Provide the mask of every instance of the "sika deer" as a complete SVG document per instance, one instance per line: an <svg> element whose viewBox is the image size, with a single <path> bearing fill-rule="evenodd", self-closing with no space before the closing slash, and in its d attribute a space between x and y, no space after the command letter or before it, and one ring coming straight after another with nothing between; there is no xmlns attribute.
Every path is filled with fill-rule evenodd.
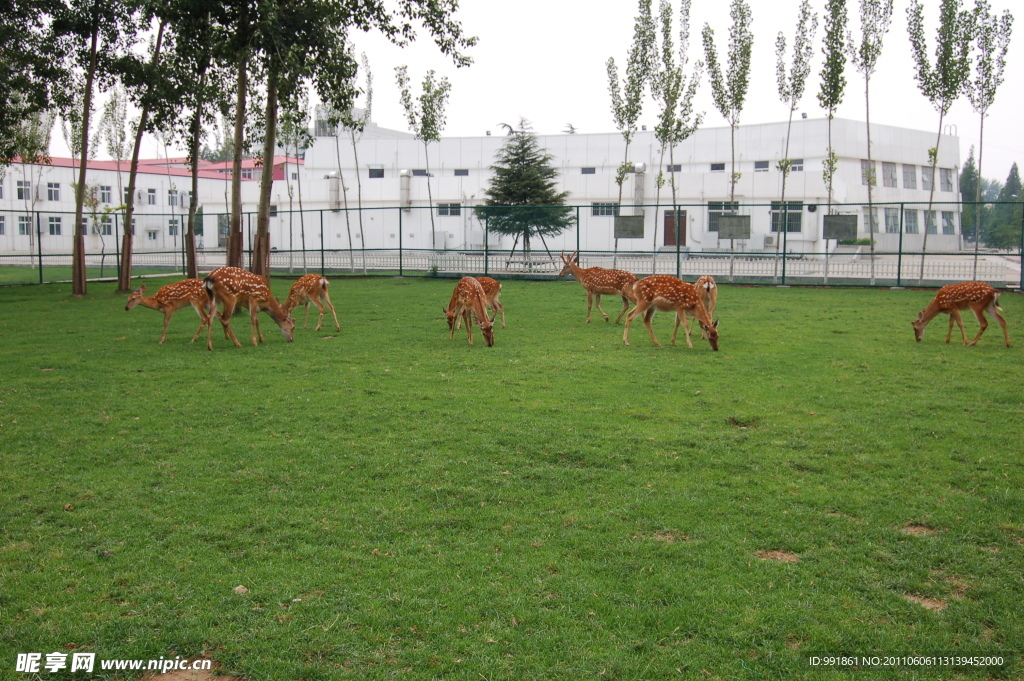
<svg viewBox="0 0 1024 681"><path fill-rule="evenodd" d="M706 311L695 287L674 277L666 275L654 275L638 281L633 287L637 302L635 307L626 318L623 339L624 344L629 345L628 336L630 325L635 317L642 314L646 326L655 345L660 345L654 333L651 322L656 309L665 311L672 310L676 311L676 321L672 339L674 346L680 323L688 312L694 313L707 337L712 350L718 351L717 320L712 322ZM687 330L687 345L692 348L692 344Z"/></svg>
<svg viewBox="0 0 1024 681"><path fill-rule="evenodd" d="M486 313L486 307L487 297L481 284L478 280L472 277L463 277L459 282L454 290L448 306L444 311L450 330L450 338L454 338L456 327L455 321L461 314L466 326L469 344L473 345L472 332L472 315L475 315L485 339L486 345L491 348L494 344L493 329L493 317L489 318Z"/></svg>
<svg viewBox="0 0 1024 681"><path fill-rule="evenodd" d="M325 305L330 307L337 331L341 331L335 309L329 298L328 289L329 283L327 279L318 274L308 274L300 278L292 285L288 296L282 307L285 312L290 314L299 305L304 303L304 322L303 329L307 328L309 304L313 303L319 310L319 316L315 330L320 332L325 312Z"/></svg>
<svg viewBox="0 0 1024 681"><path fill-rule="evenodd" d="M265 340L259 328L258 311L265 311L279 326L287 341L292 343L295 323L291 316L282 308L272 294L266 281L263 277L242 269L233 267L219 267L212 272L204 279L204 286L212 305L212 309L215 313L217 301L221 301L223 307L218 316L224 328L225 337L231 340L237 348L241 346L230 327L230 319L238 305L246 305L250 313L252 342L254 346ZM212 322L208 328L208 349L212 350Z"/></svg>
<svg viewBox="0 0 1024 681"><path fill-rule="evenodd" d="M1010 347L1010 340L1005 319L1000 315L1001 309L997 304L1001 292L986 283L973 281L944 286L938 292L928 307L919 313L918 318L912 322L917 342L921 342L926 325L940 313L948 313L950 317L946 343L950 342L954 322L959 326L965 346L972 346L976 344L988 326L984 312L992 314L1003 328L1006 347ZM968 344L961 316L959 311L967 308L971 309L980 323L980 329L976 337Z"/></svg>
<svg viewBox="0 0 1024 681"><path fill-rule="evenodd" d="M203 328L211 323L211 314L208 310L209 299L203 286L203 282L198 279L187 279L166 285L160 288L153 297L145 297L146 288L144 284L130 294L125 309L129 311L139 305L162 312L164 316L163 334L158 342L162 345L165 341L168 327L171 317L176 311L191 305L200 317L201 324L190 342L194 342L199 336Z"/></svg>
<svg viewBox="0 0 1024 681"><path fill-rule="evenodd" d="M502 329L506 328L504 310L503 306L498 299L501 293L502 286L500 282L490 277L475 277L481 284L485 293L487 301L487 306L493 310L492 318L500 311L502 318ZM461 328L461 319L455 319L455 329Z"/></svg>
<svg viewBox="0 0 1024 681"><path fill-rule="evenodd" d="M623 308L615 321L616 325L628 309L630 302L637 302L632 291L637 277L628 271L600 268L601 267L581 268L578 264L578 250L567 258L563 252L560 256L564 265L558 276L562 277L571 273L587 292L588 308L586 323L591 323L591 311L595 295L598 309L606 321L610 319L601 307L600 302L602 294L617 294L622 297Z"/></svg>

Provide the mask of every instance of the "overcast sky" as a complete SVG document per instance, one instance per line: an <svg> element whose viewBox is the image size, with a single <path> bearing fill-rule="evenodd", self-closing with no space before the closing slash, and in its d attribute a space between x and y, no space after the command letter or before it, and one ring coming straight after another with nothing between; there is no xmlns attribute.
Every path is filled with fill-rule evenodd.
<svg viewBox="0 0 1024 681"><path fill-rule="evenodd" d="M604 62L614 56L623 74L638 3L626 0L596 3L591 0L520 0L511 4L490 0L461 0L458 16L466 32L479 38L479 44L470 51L474 65L456 70L423 33L413 46L401 50L374 36L356 35L357 51L366 51L374 77L373 120L385 127L408 130L395 86L394 67L406 63L417 92L424 73L431 68L448 77L452 85L444 136L479 136L489 130L502 135L499 123L515 124L521 116L527 118L539 134L557 134L571 124L581 133L614 132ZM907 0L897 0L878 68L871 81L872 122L938 132L938 113L920 92L916 82L906 26ZM775 40L781 29L791 45L800 0L749 0L753 17L751 28L755 38L749 90L740 125L786 120L787 110L778 97L775 70ZM1005 78L986 122L983 176L1004 181L1013 162L1024 162L1024 16L1019 16L1008 56ZM712 26L724 62L730 22L728 1L692 3L690 61L703 58L700 32L705 22ZM962 162L979 137L979 118L965 97L956 103L944 120L960 137ZM814 42L819 45L805 95L798 110L813 118L826 115L817 103L825 0L811 0L820 22ZM846 93L838 117L865 120L864 78L848 66ZM706 76L699 91L697 110L706 112L704 127L726 126L726 121L714 108ZM934 51L938 1L925 0L929 50ZM856 36L860 28L859 1L849 0L850 26ZM656 106L649 101L640 120L652 129L656 118ZM992 0L994 11L1012 10L1010 0Z"/></svg>

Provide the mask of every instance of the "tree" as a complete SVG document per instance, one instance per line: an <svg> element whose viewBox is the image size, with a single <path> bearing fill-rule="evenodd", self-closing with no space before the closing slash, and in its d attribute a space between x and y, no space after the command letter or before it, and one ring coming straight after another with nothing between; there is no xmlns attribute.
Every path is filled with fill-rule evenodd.
<svg viewBox="0 0 1024 681"><path fill-rule="evenodd" d="M497 154L495 164L489 167L494 173L485 192L486 205L475 208L476 216L485 222L486 230L523 239L523 251L530 264L530 241L533 236L541 237L557 235L576 223L573 207L564 205L569 192L557 192L558 171L553 164L554 157L541 148L527 121L522 118L517 129L513 130Z"/></svg>
<svg viewBox="0 0 1024 681"><path fill-rule="evenodd" d="M703 69L703 62L697 61L694 65L693 72L687 76L686 69L688 64L690 15L691 0L681 0L680 6L679 53L677 64L672 37L672 12L669 0L661 0L659 11L662 36L660 50L655 50L656 68L651 81L652 96L661 105L658 122L655 128L655 136L661 146L661 162L667 148L669 155L669 163L672 169L669 174L673 206L673 224L681 228L677 220L677 185L675 177L674 150L678 144L692 135L699 127L703 119L703 113L694 114L693 103ZM660 204L660 191L665 182L663 172L663 163L659 162L656 204ZM657 249L658 230L655 228L653 249Z"/></svg>
<svg viewBox="0 0 1024 681"><path fill-rule="evenodd" d="M811 11L809 0L802 0L794 37L792 61L788 69L785 58L787 43L784 33L779 31L776 43L777 71L777 82L780 99L789 109L784 157L777 162L777 167L782 173L782 188L780 202L780 215L779 230L784 240L789 232L788 219L788 206L785 200L787 182L793 163L789 156L792 117L804 93L807 78L810 72L814 37L817 26L817 15ZM780 239L776 239L775 249L777 254L780 246ZM777 275L778 259L775 258L775 274Z"/></svg>
<svg viewBox="0 0 1024 681"><path fill-rule="evenodd" d="M358 152L358 142L364 132L366 124L370 121L372 111L373 91L373 79L368 59L364 52L361 56L361 61L365 75L365 87L363 87L364 105L361 115L356 115L356 110L352 108L348 117L349 121L347 126L353 152L357 190L357 207L359 222L360 239L363 246L362 255L363 271L366 275L366 266L365 237L363 217L361 176ZM429 189L429 176L428 178L428 191Z"/></svg>
<svg viewBox="0 0 1024 681"><path fill-rule="evenodd" d="M1005 67L1005 59L1012 31L1013 16L1006 9L1000 18L993 15L987 0L975 0L973 53L974 67L973 78L969 78L966 86L968 98L980 119L977 173L979 178L973 200L980 204L982 187L980 179L982 171L984 132L984 123L989 109L994 102L997 91L1003 80ZM975 279L977 276L978 248L981 241L980 237L982 212L979 207L974 216L975 236Z"/></svg>
<svg viewBox="0 0 1024 681"><path fill-rule="evenodd" d="M642 111L642 102L646 84L652 77L652 69L654 54L655 30L651 12L651 0L639 0L639 8L634 27L633 41L627 57L625 80L620 84L617 67L613 56L607 60L606 65L614 124L623 136L625 143L624 158L617 171L615 180L619 189L617 205L621 206L624 181L633 168L633 164L629 161L629 148ZM615 239L615 250L617 254L618 239Z"/></svg>
<svg viewBox="0 0 1024 681"><path fill-rule="evenodd" d="M732 0L730 14L732 21L728 51L727 71L724 75L719 64L713 29L706 23L703 29L702 35L709 77L711 82L713 98L716 107L730 125L731 141L730 195L730 203L735 203L735 187L741 175L735 171L735 131L738 126L748 87L753 40L753 36L749 28L752 18L750 7L744 0Z"/></svg>
<svg viewBox="0 0 1024 681"><path fill-rule="evenodd" d="M1019 172L1018 165L1014 163L998 196L999 203L994 207L994 224L987 242L988 246L1001 249L1019 249L1024 248L1021 235L1024 224L1022 214L1024 208L1021 177Z"/></svg>
<svg viewBox="0 0 1024 681"><path fill-rule="evenodd" d="M884 37L890 26L893 7L893 0L860 0L861 30L860 42L855 41L851 33L847 35L847 49L851 64L864 75L866 115L867 147L868 227L870 236L871 268L871 284L875 284L875 271L874 246L875 222L872 190L877 180L875 176L871 152L870 113L870 79L876 68L882 50Z"/></svg>
<svg viewBox="0 0 1024 681"><path fill-rule="evenodd" d="M424 146L426 177L432 240L431 247L436 249L436 232L431 191L429 157L429 143L438 142L445 124L445 107L450 93L451 85L446 77L435 80L435 70L429 70L422 81L421 92L415 103L409 86L407 67L403 65L395 69L397 82L401 92L401 101L409 126L416 138L422 141Z"/></svg>
<svg viewBox="0 0 1024 681"><path fill-rule="evenodd" d="M847 17L846 0L828 0L824 18L825 24L825 37L822 51L825 58L820 74L822 81L818 96L819 104L828 111L827 123L828 131L828 150L826 158L823 162L823 178L828 188L829 215L832 211L833 186L837 163L837 158L832 145L832 122L837 108L842 102L846 84L844 73L846 61L845 50L845 41Z"/></svg>
<svg viewBox="0 0 1024 681"><path fill-rule="evenodd" d="M979 173L975 160L975 150L972 144L969 152L969 156L964 164L959 177L960 197L962 203L961 220L962 225L976 225L980 226L982 209L980 201L981 190ZM973 237L977 241L980 230L977 226Z"/></svg>
<svg viewBox="0 0 1024 681"><path fill-rule="evenodd" d="M916 78L921 91L939 113L939 121L935 148L929 150L932 179L928 210L931 211L937 180L936 172L944 117L954 102L964 93L970 73L970 48L973 35L973 18L970 12L961 9L961 0L940 0L940 22L937 32L934 67L928 59L924 27L923 7L918 0L912 0L908 9L908 30L916 67ZM925 228L922 248L919 283L923 281L928 234Z"/></svg>

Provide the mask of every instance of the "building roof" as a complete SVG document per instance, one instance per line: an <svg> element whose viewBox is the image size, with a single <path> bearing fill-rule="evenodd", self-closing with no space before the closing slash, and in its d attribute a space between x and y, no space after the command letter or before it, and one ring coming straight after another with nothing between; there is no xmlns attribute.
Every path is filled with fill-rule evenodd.
<svg viewBox="0 0 1024 681"><path fill-rule="evenodd" d="M138 174L191 177L191 172L186 157L163 159L139 159ZM224 179L226 173L230 174L232 162L212 162L200 160L198 177L210 179ZM131 161L93 160L87 162L87 169L130 173ZM35 164L55 167L78 168L77 159L54 157L47 162ZM300 165L304 163L303 159L282 155L273 157L274 167L289 163ZM263 167L259 160L249 158L242 161L242 169ZM252 179L242 177L243 181L255 181L259 178L254 175ZM20 158L15 158L13 163L20 163Z"/></svg>

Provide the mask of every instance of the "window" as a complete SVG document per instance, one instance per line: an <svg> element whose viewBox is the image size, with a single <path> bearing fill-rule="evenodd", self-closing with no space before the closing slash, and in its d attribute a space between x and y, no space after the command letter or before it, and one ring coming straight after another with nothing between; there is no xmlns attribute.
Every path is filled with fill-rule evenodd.
<svg viewBox="0 0 1024 681"><path fill-rule="evenodd" d="M18 216L18 234L22 236L30 235L32 230L32 222L30 216Z"/></svg>
<svg viewBox="0 0 1024 681"><path fill-rule="evenodd" d="M372 168L372 167L368 169L368 177L371 179L380 179L384 178L384 168Z"/></svg>
<svg viewBox="0 0 1024 681"><path fill-rule="evenodd" d="M187 207L190 205L191 195L191 191L181 191L179 195L179 202L182 207Z"/></svg>
<svg viewBox="0 0 1024 681"><path fill-rule="evenodd" d="M899 208L886 207L884 208L885 232L888 233L899 234Z"/></svg>
<svg viewBox="0 0 1024 681"><path fill-rule="evenodd" d="M721 215L732 214L739 210L739 202L732 203L728 202L708 202L708 229L712 232L719 232L718 220Z"/></svg>
<svg viewBox="0 0 1024 681"><path fill-rule="evenodd" d="M956 234L955 223L955 213L952 211L942 211L941 215L942 223L942 233L945 235L952 235Z"/></svg>
<svg viewBox="0 0 1024 681"><path fill-rule="evenodd" d="M619 204L615 203L592 203L592 216L617 216L619 213Z"/></svg>
<svg viewBox="0 0 1024 681"><path fill-rule="evenodd" d="M791 169L790 167L791 172L803 172L804 168L804 159L793 159L792 162Z"/></svg>
<svg viewBox="0 0 1024 681"><path fill-rule="evenodd" d="M412 176L417 177L427 177L428 175L426 169L412 169Z"/></svg>
<svg viewBox="0 0 1024 681"><path fill-rule="evenodd" d="M769 161L754 161L754 172L769 172Z"/></svg>
<svg viewBox="0 0 1024 681"><path fill-rule="evenodd" d="M953 190L952 169L946 168L940 168L940 190L946 192L952 192Z"/></svg>
<svg viewBox="0 0 1024 681"><path fill-rule="evenodd" d="M31 183L26 181L17 181L17 200L31 200Z"/></svg>
<svg viewBox="0 0 1024 681"><path fill-rule="evenodd" d="M725 172L725 162L721 163L714 163L710 164L710 172Z"/></svg>
<svg viewBox="0 0 1024 681"><path fill-rule="evenodd" d="M123 190L123 202L126 206L128 204L129 196L129 191L128 187L124 187Z"/></svg>
<svg viewBox="0 0 1024 681"><path fill-rule="evenodd" d="M147 190L147 205L157 205L157 192L155 188L151 188Z"/></svg>
<svg viewBox="0 0 1024 681"><path fill-rule="evenodd" d="M457 203L440 203L438 206L438 216L457 216L461 215L461 204Z"/></svg>
<svg viewBox="0 0 1024 681"><path fill-rule="evenodd" d="M864 206L863 209L863 216L864 232L877 233L878 231L878 219L877 210L875 209Z"/></svg>
<svg viewBox="0 0 1024 681"><path fill-rule="evenodd" d="M298 174L297 172L293 172L292 174L291 172L291 179L293 180L297 180L298 178Z"/></svg>
<svg viewBox="0 0 1024 681"><path fill-rule="evenodd" d="M168 206L178 206L178 191L175 189L168 189Z"/></svg>
<svg viewBox="0 0 1024 681"><path fill-rule="evenodd" d="M922 175L922 179L921 188L924 190L932 190L933 184L933 172L931 167L921 167Z"/></svg>
<svg viewBox="0 0 1024 681"><path fill-rule="evenodd" d="M469 173L468 169L454 169L454 176L459 177L468 177Z"/></svg>
<svg viewBox="0 0 1024 681"><path fill-rule="evenodd" d="M0 199L3 199L4 189L4 183L2 182L0 182Z"/></svg>
<svg viewBox="0 0 1024 681"><path fill-rule="evenodd" d="M777 232L781 231L780 227L785 212L786 228L787 232L802 232L802 222L803 202L786 202L784 211L782 202L774 201L771 204L771 232Z"/></svg>
<svg viewBox="0 0 1024 681"><path fill-rule="evenodd" d="M168 232L169 236L179 236L179 224L177 219L171 218L168 223Z"/></svg>
<svg viewBox="0 0 1024 681"><path fill-rule="evenodd" d="M147 232L147 236L148 240L155 241L157 238L157 232L154 230L148 230Z"/></svg>
<svg viewBox="0 0 1024 681"><path fill-rule="evenodd" d="M53 236L57 236L61 235L61 217L57 216L52 216L48 218L49 235Z"/></svg>
<svg viewBox="0 0 1024 681"><path fill-rule="evenodd" d="M898 186L897 181L897 173L896 164L894 163L883 162L883 186L886 187L896 188Z"/></svg>
<svg viewBox="0 0 1024 681"><path fill-rule="evenodd" d="M870 185L874 187L877 183L876 173L874 163L869 164L868 160L862 159L861 162L861 167L862 185L866 186Z"/></svg>
<svg viewBox="0 0 1024 681"><path fill-rule="evenodd" d="M112 221L110 216L102 216L100 220L100 234L105 236L109 236L113 234Z"/></svg>
<svg viewBox="0 0 1024 681"><path fill-rule="evenodd" d="M925 226L927 234L937 234L936 213L935 211L925 211Z"/></svg>
<svg viewBox="0 0 1024 681"><path fill-rule="evenodd" d="M906 189L917 189L916 174L916 166L904 164L903 167L903 187Z"/></svg>
<svg viewBox="0 0 1024 681"><path fill-rule="evenodd" d="M60 183L47 183L47 201L60 201Z"/></svg>
<svg viewBox="0 0 1024 681"><path fill-rule="evenodd" d="M112 197L112 188L109 186L100 186L100 201L107 204L111 203Z"/></svg>
<svg viewBox="0 0 1024 681"><path fill-rule="evenodd" d="M254 175L254 168L243 168L241 171L241 177L244 179L253 179Z"/></svg>
<svg viewBox="0 0 1024 681"><path fill-rule="evenodd" d="M334 136L333 126L331 126L327 120L316 120L315 125L315 131L314 133L316 137L329 137Z"/></svg>
<svg viewBox="0 0 1024 681"><path fill-rule="evenodd" d="M919 234L919 223L918 216L919 214L917 210L907 210L904 214L905 233L910 234Z"/></svg>
<svg viewBox="0 0 1024 681"><path fill-rule="evenodd" d="M666 165L666 169L668 173L677 173L681 172L681 164Z"/></svg>
<svg viewBox="0 0 1024 681"><path fill-rule="evenodd" d="M5 216L1 215L0 216L0 235L5 235L6 233L6 225Z"/></svg>
<svg viewBox="0 0 1024 681"><path fill-rule="evenodd" d="M273 204L269 206L269 217L277 217L278 213L278 208L276 204Z"/></svg>
<svg viewBox="0 0 1024 681"><path fill-rule="evenodd" d="M588 175L592 175L596 174L596 167L584 167L582 168L581 169L581 174Z"/></svg>

